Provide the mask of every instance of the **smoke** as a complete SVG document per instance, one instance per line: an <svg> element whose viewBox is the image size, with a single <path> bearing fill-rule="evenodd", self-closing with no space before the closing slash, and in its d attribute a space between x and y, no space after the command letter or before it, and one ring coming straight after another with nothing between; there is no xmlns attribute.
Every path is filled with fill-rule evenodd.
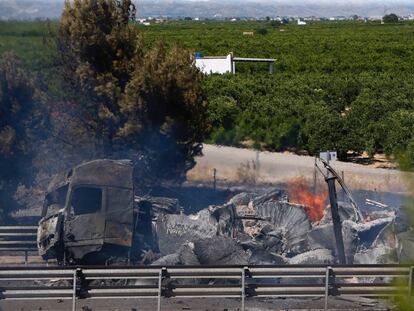
<svg viewBox="0 0 414 311"><path fill-rule="evenodd" d="M327 199L328 195L327 190L321 190L317 193L313 192L308 182L302 177L295 179L288 183L289 201L293 203L299 204L304 206L304 210L312 222L319 222L323 217ZM319 190L322 187L318 187Z"/></svg>

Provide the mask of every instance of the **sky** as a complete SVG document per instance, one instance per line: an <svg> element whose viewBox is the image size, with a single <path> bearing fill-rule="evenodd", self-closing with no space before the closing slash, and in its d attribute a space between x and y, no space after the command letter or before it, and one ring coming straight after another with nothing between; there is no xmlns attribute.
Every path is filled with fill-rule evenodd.
<svg viewBox="0 0 414 311"><path fill-rule="evenodd" d="M240 2L238 3L246 2L269 3L280 3L291 4L296 3L304 5L309 4L329 4L331 5L335 3L342 4L351 4L355 5L362 4L370 4L370 3L378 5L387 4L393 5L394 4L412 4L414 0L224 0L221 2ZM187 2L185 1L194 2L199 2L218 1L216 0L154 0L160 2ZM43 2L47 1L52 2L64 2L64 0L32 0L32 2ZM9 0L0 0L0 2L11 1ZM143 0L135 0L137 3ZM13 0L18 3L20 0Z"/></svg>
<svg viewBox="0 0 414 311"><path fill-rule="evenodd" d="M241 16L262 17L271 14L285 16L320 16L320 17L357 15L377 18L386 14L395 13L401 16L407 16L414 13L414 0L131 0L136 3L139 17L154 16L169 16L178 17L187 16L210 17L219 14L223 16ZM64 0L0 0L0 19L6 19L13 18L17 19L34 18L59 18Z"/></svg>
<svg viewBox="0 0 414 311"><path fill-rule="evenodd" d="M392 5L397 4L412 4L414 0L224 0L223 2L247 2L270 3L279 3L292 4L296 3L304 5L309 4L327 4L331 5L335 3L342 4L349 4L353 5L364 4L368 4L379 5L388 4ZM194 2L198 2L202 1L206 2L211 1L217 1L215 0L156 0L162 2L173 2L171 1L183 2L187 1ZM61 0L53 0L56 1L63 1Z"/></svg>

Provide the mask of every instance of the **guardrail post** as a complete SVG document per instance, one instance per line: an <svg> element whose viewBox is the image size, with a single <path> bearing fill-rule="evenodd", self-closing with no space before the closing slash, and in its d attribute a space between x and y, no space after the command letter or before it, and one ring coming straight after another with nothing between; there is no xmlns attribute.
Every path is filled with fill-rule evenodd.
<svg viewBox="0 0 414 311"><path fill-rule="evenodd" d="M409 273L408 288L408 294L410 300L412 296L413 279L414 270L414 266L411 266L410 269Z"/></svg>
<svg viewBox="0 0 414 311"><path fill-rule="evenodd" d="M73 285L72 302L72 311L76 311L76 294L77 278L77 272L78 271L74 270L73 275Z"/></svg>
<svg viewBox="0 0 414 311"><path fill-rule="evenodd" d="M243 267L242 271L241 282L242 291L241 292L241 302L242 304L241 311L245 311L245 299L246 293L245 294L246 285L245 287L246 272L249 272L249 268L247 267Z"/></svg>
<svg viewBox="0 0 414 311"><path fill-rule="evenodd" d="M332 269L330 266L328 266L326 267L325 276L325 303L324 310L327 311L328 309L328 303L329 291L329 287L330 273Z"/></svg>
<svg viewBox="0 0 414 311"><path fill-rule="evenodd" d="M158 285L158 296L157 311L161 311L161 307L162 289L162 284L163 278L167 273L167 268L163 266L159 272Z"/></svg>

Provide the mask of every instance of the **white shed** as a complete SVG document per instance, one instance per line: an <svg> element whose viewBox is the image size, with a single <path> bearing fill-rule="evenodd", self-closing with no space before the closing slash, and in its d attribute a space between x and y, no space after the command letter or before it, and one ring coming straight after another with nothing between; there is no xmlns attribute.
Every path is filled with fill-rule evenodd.
<svg viewBox="0 0 414 311"><path fill-rule="evenodd" d="M232 55L230 54L226 56L208 57L204 57L200 55L196 55L196 65L203 73L208 74L216 73L220 74L229 73L233 72L232 65Z"/></svg>
<svg viewBox="0 0 414 311"><path fill-rule="evenodd" d="M226 56L206 57L196 52L195 59L195 64L203 73L208 74L216 73L220 74L231 73L236 74L236 62L256 62L267 63L269 68L269 73L273 75L273 67L275 59L248 58L240 57L234 57L232 53Z"/></svg>

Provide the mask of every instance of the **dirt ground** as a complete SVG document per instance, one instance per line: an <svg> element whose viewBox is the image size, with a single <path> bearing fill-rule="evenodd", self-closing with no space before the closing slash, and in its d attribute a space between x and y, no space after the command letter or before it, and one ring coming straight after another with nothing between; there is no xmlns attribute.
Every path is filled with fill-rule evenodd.
<svg viewBox="0 0 414 311"><path fill-rule="evenodd" d="M216 169L216 177L219 182L230 183L243 181L250 182L278 184L287 182L298 177L307 179L311 184L313 182L315 173L315 161L314 157L306 156L300 156L288 153L257 152L253 150L211 145L204 145L204 156L196 158L197 164L188 174L188 179L193 182L213 182L213 170ZM330 163L340 174L343 172L346 183L352 189L388 192L407 192L407 176L395 169L391 169L377 168L360 164L350 163L336 161ZM322 178L320 173L317 173L318 179Z"/></svg>
<svg viewBox="0 0 414 311"><path fill-rule="evenodd" d="M179 311L183 310L204 311L241 311L241 299L235 299L214 298L204 299L188 299L175 298L167 300L162 300L161 311ZM278 299L275 298L271 299L246 299L246 311L250 311L315 310L323 310L324 306L324 298L294 298ZM153 311L157 310L157 301L154 299L116 299L110 300L98 299L96 300L82 300L78 301L76 310L89 311ZM51 300L49 301L4 301L0 302L0 311L33 311L37 310L48 311L70 311L72 306L70 300L61 301ZM379 302L374 300L363 298L330 298L328 304L329 310L362 310L366 311L371 310L391 310L387 302Z"/></svg>

